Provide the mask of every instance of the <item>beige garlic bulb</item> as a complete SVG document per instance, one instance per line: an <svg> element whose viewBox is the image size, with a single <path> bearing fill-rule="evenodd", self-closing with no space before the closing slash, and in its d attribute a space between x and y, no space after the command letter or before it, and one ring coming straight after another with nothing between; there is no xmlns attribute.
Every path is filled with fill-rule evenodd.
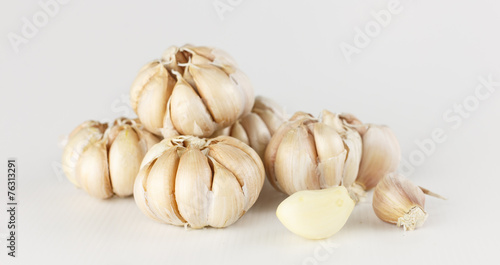
<svg viewBox="0 0 500 265"><path fill-rule="evenodd" d="M145 156L135 183L134 196L136 203L143 213L155 220L174 225L188 225L194 228L202 228L208 226L221 228L233 224L255 203L263 186L265 174L263 164L256 152L251 148L237 139L225 135L210 139L204 139L191 136L178 136L163 140L152 148Z"/></svg>
<svg viewBox="0 0 500 265"><path fill-rule="evenodd" d="M255 103L251 112L239 120L231 126L218 131L212 137L223 135L231 136L236 138L253 148L263 160L264 156L265 150L272 136L286 119L286 115L284 110L277 103L270 99L258 95L255 99Z"/></svg>
<svg viewBox="0 0 500 265"><path fill-rule="evenodd" d="M309 114L298 111L291 119L283 124L272 137L266 149L264 161L268 178L271 184L277 189L290 195L298 191L307 190L323 189L343 184L348 187L355 181L358 171L361 155L361 138L356 130L349 128L344 120L338 115L324 110L319 120Z"/></svg>
<svg viewBox="0 0 500 265"><path fill-rule="evenodd" d="M366 191L367 191L375 187L380 180L386 175L397 170L401 157L401 152L399 143L395 135L389 127L381 125L374 125L370 124L362 136L362 149L363 147L361 162L358 175L356 182L358 184Z"/></svg>
<svg viewBox="0 0 500 265"><path fill-rule="evenodd" d="M154 135L144 130L141 124L134 120L118 118L110 128L105 124L94 121L87 121L75 128L68 138L68 142L64 149L62 159L62 167L68 179L76 186L83 189L92 196L104 199L115 195L123 197L132 195L134 182L141 162L148 149L159 141Z"/></svg>
<svg viewBox="0 0 500 265"><path fill-rule="evenodd" d="M254 103L253 89L247 76L239 70L233 59L225 52L215 48L185 45L181 47L172 46L167 49L160 60L153 61L145 65L139 72L131 87L130 94L132 107L137 114L142 124L150 131L158 135L162 135L166 138L177 135L192 135L202 137L209 137L217 130L229 126L250 112Z"/></svg>
<svg viewBox="0 0 500 265"><path fill-rule="evenodd" d="M392 173L386 175L377 185L374 192L372 205L377 216L382 220L389 223L397 224L397 226L403 226L405 230L413 230L423 225L427 217L427 213L424 211L425 199L425 195L421 188L415 185L406 178L396 173Z"/></svg>

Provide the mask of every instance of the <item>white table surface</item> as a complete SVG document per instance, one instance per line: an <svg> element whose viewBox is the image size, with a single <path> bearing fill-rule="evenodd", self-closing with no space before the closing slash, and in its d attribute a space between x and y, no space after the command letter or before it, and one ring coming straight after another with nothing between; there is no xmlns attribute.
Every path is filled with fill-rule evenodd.
<svg viewBox="0 0 500 265"><path fill-rule="evenodd" d="M9 258L6 253L6 210L0 210L0 264L335 264L498 264L500 244L499 211L500 149L500 86L467 112L460 124L444 119L443 115L457 104L472 103L480 77L500 82L500 3L493 1L399 1L402 11L363 48L347 62L339 46L343 43L352 44L357 30L374 20L371 13L387 9L388 1L318 1L314 4L306 1L219 1L235 5L220 18L214 8L213 1L87 1L73 0L59 9L38 32L15 50L9 41L9 33L22 34L23 18L30 19L43 10L36 1L2 1L0 5L0 74L1 78L0 129L0 172L6 172L6 159L12 157L18 158L18 258ZM145 217L136 207L133 198L98 200L73 187L60 172L58 167L62 150L57 146L60 137L70 132L77 124L89 119L110 120L123 115L134 116L126 104L129 87L139 68L148 60L159 57L166 47L186 43L217 46L231 53L254 83L255 93L273 98L290 112L301 110L317 114L324 108L337 112L352 112L365 122L389 124L399 138L404 161L410 161L418 148L416 142L428 138L437 127L445 132L446 139L407 174L416 183L448 197L447 201L427 197L426 209L430 216L422 229L408 232L379 220L373 213L370 193L366 201L358 205L344 228L329 240L315 241L303 239L287 231L275 216L275 208L286 197L266 185L256 205L235 224L225 229L191 230L157 223ZM6 173L0 173L0 203L6 204Z"/></svg>

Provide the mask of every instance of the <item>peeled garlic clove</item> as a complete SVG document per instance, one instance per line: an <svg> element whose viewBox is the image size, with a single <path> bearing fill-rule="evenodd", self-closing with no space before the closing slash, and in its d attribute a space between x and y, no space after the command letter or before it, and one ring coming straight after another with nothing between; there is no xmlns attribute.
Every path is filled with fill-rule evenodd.
<svg viewBox="0 0 500 265"><path fill-rule="evenodd" d="M109 174L106 146L106 141L96 141L98 142L91 143L82 154L77 164L75 172L76 174L76 179L82 188L92 196L103 199L110 198L113 194Z"/></svg>
<svg viewBox="0 0 500 265"><path fill-rule="evenodd" d="M144 156L143 150L140 145L140 141L138 136L130 126L127 126L120 131L114 140L109 150L109 165L110 177L113 189L113 193L122 197L133 195L133 188L135 179L139 170L142 159Z"/></svg>
<svg viewBox="0 0 500 265"><path fill-rule="evenodd" d="M390 128L386 126L374 125L369 125L368 129L362 138L362 155L360 167L356 183L360 184L363 188L367 191L375 187L380 180L386 175L397 170L401 157L400 145L396 137Z"/></svg>
<svg viewBox="0 0 500 265"><path fill-rule="evenodd" d="M401 175L395 173L388 174L379 182L374 191L372 204L376 215L382 220L389 223L397 224L397 226L403 226L404 230L413 230L423 225L427 217L427 213L424 211L425 199L425 195L420 188L412 183Z"/></svg>
<svg viewBox="0 0 500 265"><path fill-rule="evenodd" d="M321 190L300 191L293 194L282 202L277 208L276 215L283 225L292 232L300 236L310 239L322 239L330 237L336 233L344 226L352 212L355 204L344 186L339 186Z"/></svg>

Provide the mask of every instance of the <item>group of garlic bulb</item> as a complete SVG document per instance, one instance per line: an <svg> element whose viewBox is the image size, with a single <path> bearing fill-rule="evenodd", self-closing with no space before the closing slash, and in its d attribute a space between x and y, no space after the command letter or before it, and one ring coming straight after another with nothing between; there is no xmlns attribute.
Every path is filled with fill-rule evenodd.
<svg viewBox="0 0 500 265"><path fill-rule="evenodd" d="M201 228L208 226L220 228L233 224L256 203L266 177L275 189L292 196L281 204L276 214L287 228L305 237L317 239L332 235L342 228L355 205L366 192L376 186L373 204L376 213L382 220L413 229L421 225L427 216L423 208L422 191L409 182L396 177L394 173L401 157L399 144L393 132L386 126L365 124L350 114L337 114L324 110L318 118L303 112L297 112L289 120L283 109L272 100L259 96L255 98L252 86L248 78L228 54L216 48L185 45L180 47L172 46L165 51L160 59L150 62L141 68L130 89L131 105L139 119L118 118L111 126L94 121L87 121L80 125L69 135L62 159L64 171L70 181L94 197L105 199L115 195L122 197L133 195L137 205L144 214L154 220L174 225Z"/></svg>

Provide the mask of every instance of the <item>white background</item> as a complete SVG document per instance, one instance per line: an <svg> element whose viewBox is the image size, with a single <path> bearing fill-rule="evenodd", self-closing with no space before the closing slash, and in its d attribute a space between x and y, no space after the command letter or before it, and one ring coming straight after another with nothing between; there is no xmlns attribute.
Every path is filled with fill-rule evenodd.
<svg viewBox="0 0 500 265"><path fill-rule="evenodd" d="M30 20L42 10L37 1L2 0L0 7L0 64L1 88L0 121L0 203L6 200L6 159L15 156L19 162L18 258L7 258L4 238L0 239L0 264L267 264L452 264L497 264L500 239L498 204L499 200L500 86L486 99L474 101L475 89L483 78L500 82L500 4L493 0L460 1L400 0L401 12L393 15L390 22L371 38L370 43L347 61L340 48L343 42L353 46L357 28L363 29L374 20L372 13L387 9L389 0L365 1L231 1L235 6L220 17L214 7L214 1L91 1L73 0L59 9L37 33L16 48L7 39L14 34L22 36L23 18ZM237 223L225 229L192 230L156 223L143 216L132 199L96 200L72 186L60 172L58 165L62 151L57 144L60 138L86 119L110 120L123 115L134 116L127 106L128 90L139 68L148 61L159 57L166 47L186 43L217 46L231 53L253 82L256 93L270 97L286 107L289 113L300 110L317 114L324 108L337 112L352 112L365 122L389 124L400 139L404 161L414 161L407 175L416 183L448 197L447 202L427 197L428 222L420 229L407 233L376 218L371 207L371 198L357 207L344 229L327 241L305 240L287 231L275 217L274 211L284 196L265 186L258 203ZM430 137L434 129L443 129L447 139L428 154L415 161L418 150L416 142ZM465 101L468 105L467 118L461 118L461 123L444 120L443 115ZM0 235L6 236L6 213L0 205Z"/></svg>

